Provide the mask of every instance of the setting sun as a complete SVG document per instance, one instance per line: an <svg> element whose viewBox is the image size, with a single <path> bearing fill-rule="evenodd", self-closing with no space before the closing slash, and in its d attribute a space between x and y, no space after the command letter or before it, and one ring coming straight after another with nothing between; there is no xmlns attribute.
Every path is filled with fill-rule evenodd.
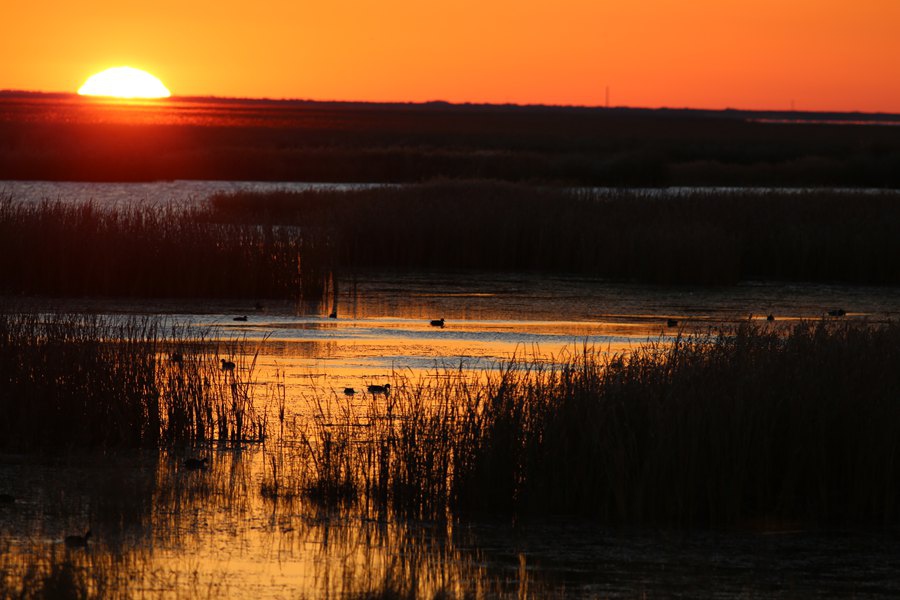
<svg viewBox="0 0 900 600"><path fill-rule="evenodd" d="M144 71L130 67L122 66L107 69L90 77L78 91L78 95L113 97L125 99L144 99L163 98L171 96L170 92L158 78Z"/></svg>

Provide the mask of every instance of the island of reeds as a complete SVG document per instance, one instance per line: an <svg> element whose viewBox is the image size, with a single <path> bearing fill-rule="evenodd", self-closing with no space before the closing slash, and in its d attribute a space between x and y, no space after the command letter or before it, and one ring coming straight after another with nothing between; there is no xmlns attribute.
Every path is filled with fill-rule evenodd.
<svg viewBox="0 0 900 600"><path fill-rule="evenodd" d="M674 196L626 191L548 188L476 181L302 192L216 196L198 207L161 210L137 207L114 209L54 202L27 205L8 197L0 203L0 292L11 295L277 299L321 303L336 283L366 271L464 270L577 274L603 279L661 284L727 284L757 280L892 285L900 283L900 202L892 192L812 191L685 191Z"/></svg>

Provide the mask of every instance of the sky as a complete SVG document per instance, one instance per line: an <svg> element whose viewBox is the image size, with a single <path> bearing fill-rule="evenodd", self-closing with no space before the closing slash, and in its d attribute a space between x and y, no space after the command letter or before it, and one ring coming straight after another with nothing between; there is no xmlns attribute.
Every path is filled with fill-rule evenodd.
<svg viewBox="0 0 900 600"><path fill-rule="evenodd" d="M31 0L5 3L0 28L0 89L75 92L90 75L109 67L126 65L146 70L161 79L174 95L364 101L434 101L603 106L608 96L610 106L879 111L900 113L900 0L216 0Z"/></svg>

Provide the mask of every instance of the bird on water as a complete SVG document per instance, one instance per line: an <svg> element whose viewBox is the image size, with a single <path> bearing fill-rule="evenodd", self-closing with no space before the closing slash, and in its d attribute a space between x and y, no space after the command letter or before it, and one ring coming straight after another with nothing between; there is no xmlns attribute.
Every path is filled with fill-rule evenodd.
<svg viewBox="0 0 900 600"><path fill-rule="evenodd" d="M233 318L233 321L244 322L248 321L248 318L249 317L241 315L243 316L237 316Z"/></svg>
<svg viewBox="0 0 900 600"><path fill-rule="evenodd" d="M205 470L207 467L208 457L205 457L201 459L193 458L189 458L184 461L183 466L188 470Z"/></svg>
<svg viewBox="0 0 900 600"><path fill-rule="evenodd" d="M391 388L390 384L386 384L382 385L368 385L367 389L369 393L374 394L389 394Z"/></svg>
<svg viewBox="0 0 900 600"><path fill-rule="evenodd" d="M837 309L836 309L828 311L828 315L834 317L843 317L847 314L845 310L841 308Z"/></svg>
<svg viewBox="0 0 900 600"><path fill-rule="evenodd" d="M345 387L343 393L348 396L352 396L356 393L354 388L350 387Z"/></svg>
<svg viewBox="0 0 900 600"><path fill-rule="evenodd" d="M223 371L229 372L233 372L235 369L235 363L231 361L227 361L226 359L221 359L221 367Z"/></svg>
<svg viewBox="0 0 900 600"><path fill-rule="evenodd" d="M677 319L670 318L669 320L668 318L666 323L668 327L674 327L678 326L679 323Z"/></svg>
<svg viewBox="0 0 900 600"><path fill-rule="evenodd" d="M87 530L83 536L77 535L71 535L67 536L64 540L66 547L73 548L82 548L87 546L88 541L92 534L90 530Z"/></svg>
<svg viewBox="0 0 900 600"><path fill-rule="evenodd" d="M432 320L430 321L430 325L434 327L438 327L443 328L445 324L445 320L446 319L442 318L437 320Z"/></svg>

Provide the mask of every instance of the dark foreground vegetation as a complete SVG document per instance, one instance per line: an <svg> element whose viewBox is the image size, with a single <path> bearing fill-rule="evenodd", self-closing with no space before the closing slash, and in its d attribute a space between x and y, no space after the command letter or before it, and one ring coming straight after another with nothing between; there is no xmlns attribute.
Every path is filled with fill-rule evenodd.
<svg viewBox="0 0 900 600"><path fill-rule="evenodd" d="M423 383L395 378L390 394L373 398L365 412L343 409L335 399L318 398L314 418L292 416L297 407L280 399L271 469L260 491L265 498L289 498L301 495L323 504L361 503L372 510L432 519L476 513L515 515L579 514L606 524L736 527L796 526L900 528L900 445L895 428L900 419L900 326L823 321L786 328L748 325L711 337L692 337L646 345L624 355L610 357L588 349L552 364L523 358L500 367L484 381L474 374L446 372ZM3 315L0 321L0 435L3 450L199 447L266 440L266 412L251 397L252 363L229 373L218 368L218 349L208 343L190 346L183 334L162 335L157 326L144 322L119 323L78 316Z"/></svg>
<svg viewBox="0 0 900 600"><path fill-rule="evenodd" d="M715 185L900 187L900 128L872 124L882 121L898 122L895 115L787 113L778 114L731 111L652 110L563 107L426 104L414 105L174 98L163 102L123 104L67 95L0 94L0 179L103 181L147 181L173 179L204 179L359 182L420 182L438 177L562 183L568 185Z"/></svg>
<svg viewBox="0 0 900 600"><path fill-rule="evenodd" d="M252 362L224 373L218 357L229 349L226 345L203 340L179 330L165 331L155 320L112 319L86 315L0 314L0 449L15 451L53 449L161 448L179 445L257 441L265 438L265 414L255 408L248 378L252 376Z"/></svg>
<svg viewBox="0 0 900 600"><path fill-rule="evenodd" d="M427 384L397 381L385 403L375 403L361 423L348 414L343 422L328 413L308 435L311 469L297 484L310 497L329 502L368 502L378 509L429 518L486 512L513 515L579 514L607 524L759 528L866 527L896 531L900 526L900 443L895 429L900 417L900 325L872 327L820 322L800 324L787 331L749 325L712 339L682 338L607 359L589 349L552 368L520 359L504 367L485 384L450 375Z"/></svg>
<svg viewBox="0 0 900 600"><path fill-rule="evenodd" d="M588 191L476 181L380 187L353 190L216 196L195 210L104 209L91 205L70 206L60 202L26 206L9 198L0 202L0 293L15 295L281 299L321 306L338 284L368 270L465 270L578 274L597 278L664 284L729 284L749 280L771 280L900 285L900 197L892 193L819 192L685 192L674 197L629 191Z"/></svg>

